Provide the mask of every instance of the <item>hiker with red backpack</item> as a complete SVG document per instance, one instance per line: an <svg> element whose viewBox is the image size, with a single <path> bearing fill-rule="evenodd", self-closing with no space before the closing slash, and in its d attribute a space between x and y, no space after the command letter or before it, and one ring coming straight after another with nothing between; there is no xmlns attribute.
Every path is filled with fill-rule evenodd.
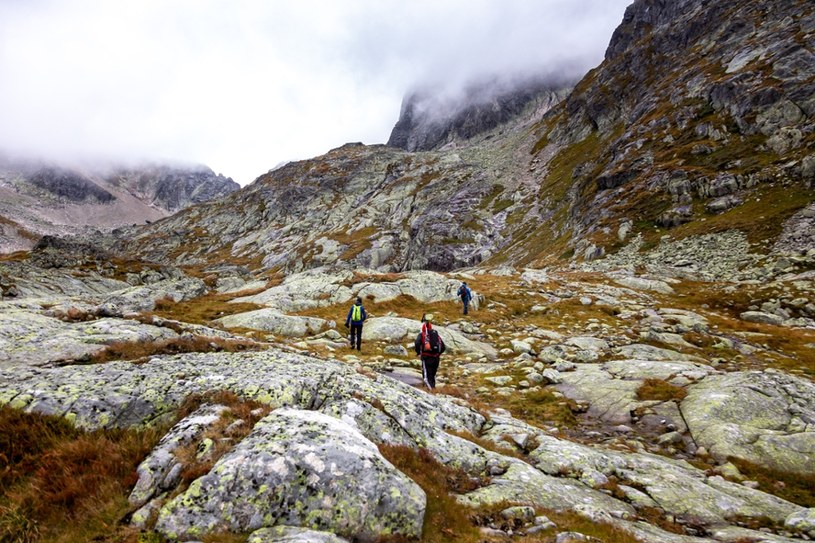
<svg viewBox="0 0 815 543"><path fill-rule="evenodd" d="M422 319L422 328L414 343L415 351L421 357L424 385L433 390L436 384L435 377L439 366L440 356L445 350L445 346L443 341L436 330L432 328L433 314L425 314Z"/></svg>

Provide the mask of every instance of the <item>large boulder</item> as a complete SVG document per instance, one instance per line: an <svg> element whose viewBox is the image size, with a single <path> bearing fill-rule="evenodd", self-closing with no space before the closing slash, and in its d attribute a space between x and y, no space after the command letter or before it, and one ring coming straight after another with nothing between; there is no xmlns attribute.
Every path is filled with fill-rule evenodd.
<svg viewBox="0 0 815 543"><path fill-rule="evenodd" d="M800 506L736 483L729 482L718 476L711 476L685 462L654 455L612 451L559 439L537 428L512 418L496 416L482 437L500 444L508 435L529 435L538 445L530 454L530 458L538 470L548 475L578 480L585 485L596 487L605 478L615 477L620 483L620 490L631 504L638 506L658 507L673 515L687 515L707 523L722 524L731 518L740 516L772 519L781 523L790 515L801 510ZM614 511L606 504L605 511Z"/></svg>
<svg viewBox="0 0 815 543"><path fill-rule="evenodd" d="M204 295L208 290L205 283L201 279L185 277L178 279L170 279L147 285L134 287L113 293L101 303L98 309L99 314L110 316L121 316L131 313L135 313L153 310L158 300L170 300L178 302L198 297Z"/></svg>
<svg viewBox="0 0 815 543"><path fill-rule="evenodd" d="M334 323L320 318L284 315L273 309L261 309L228 316L216 320L215 322L227 328L248 328L270 332L278 336L297 337L316 334L328 327L333 327Z"/></svg>
<svg viewBox="0 0 815 543"><path fill-rule="evenodd" d="M430 303L455 299L457 289L460 283L441 274L429 271L408 271L400 278L388 281L377 280L376 272L360 272L356 275L349 271L332 271L327 268L317 268L288 276L281 284L268 289L258 294L235 299L236 302L250 302L268 306L284 313L293 312L340 303L350 302L355 297L382 302L394 299L402 295L410 296L423 303Z"/></svg>
<svg viewBox="0 0 815 543"><path fill-rule="evenodd" d="M345 302L352 298L353 292L346 284L352 282L353 274L349 271L341 271L333 272L323 268L318 268L287 276L283 282L260 293L254 295L236 298L234 302L247 302L267 306L283 313L288 313Z"/></svg>
<svg viewBox="0 0 815 543"><path fill-rule="evenodd" d="M689 389L688 396L682 401L681 409L696 443L707 448L714 455L723 459L733 456L764 466L788 472L807 474L815 473L815 386L812 382L769 370L762 372L742 372L711 376Z"/></svg>
<svg viewBox="0 0 815 543"><path fill-rule="evenodd" d="M384 535L421 536L426 500L420 487L383 458L377 448L351 425L341 420L314 411L280 408L259 422L250 435L219 461L209 473L193 482L188 490L165 505L160 512L156 529L170 537L195 537L219 531L247 532L280 524L326 530L363 542L372 542Z"/></svg>
<svg viewBox="0 0 815 543"><path fill-rule="evenodd" d="M142 324L134 321L114 318L104 318L93 321L71 323L30 311L8 309L0 312L0 368L21 365L40 366L86 359L106 349L108 344L116 342L137 342L148 343L177 338L178 334L168 328Z"/></svg>
<svg viewBox="0 0 815 543"><path fill-rule="evenodd" d="M367 341L382 340L392 342L413 341L421 330L421 322L399 317L379 317L366 320L363 330L363 339ZM448 352L455 354L475 354L493 358L497 358L497 351L491 345L469 339L459 332L445 327L435 327L445 343Z"/></svg>
<svg viewBox="0 0 815 543"><path fill-rule="evenodd" d="M138 480L131 493L128 500L132 506L141 507L156 495L170 490L176 486L180 480L181 476L182 463L174 454L179 448L191 443L219 420L222 412L227 409L226 406L205 404L171 428L169 432L163 436L159 443L140 464L137 469Z"/></svg>

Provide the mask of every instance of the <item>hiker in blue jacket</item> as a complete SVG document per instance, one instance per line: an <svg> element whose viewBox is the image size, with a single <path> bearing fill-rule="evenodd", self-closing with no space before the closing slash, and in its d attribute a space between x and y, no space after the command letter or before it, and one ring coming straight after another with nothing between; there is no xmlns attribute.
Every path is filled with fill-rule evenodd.
<svg viewBox="0 0 815 543"><path fill-rule="evenodd" d="M346 328L350 326L350 346L352 350L356 344L356 350L361 350L361 339L363 326L363 322L367 319L367 315L362 303L362 299L358 296L355 303L350 309L347 316L345 324Z"/></svg>
<svg viewBox="0 0 815 543"><path fill-rule="evenodd" d="M462 283L457 292L458 297L462 300L463 306L463 314L466 315L468 314L468 308L469 304L472 299L472 293L468 286L466 282L462 282Z"/></svg>

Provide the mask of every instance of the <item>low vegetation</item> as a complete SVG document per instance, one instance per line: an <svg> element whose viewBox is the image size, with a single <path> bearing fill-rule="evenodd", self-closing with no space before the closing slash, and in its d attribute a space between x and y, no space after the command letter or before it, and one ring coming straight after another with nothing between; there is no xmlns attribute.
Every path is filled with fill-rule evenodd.
<svg viewBox="0 0 815 543"><path fill-rule="evenodd" d="M228 294L209 294L194 299L177 302L169 298L162 299L157 301L154 309L150 314L163 318L177 320L193 324L210 325L215 319L239 313L263 308L263 306L247 302L231 302L236 298L243 296L250 296L259 292L259 290Z"/></svg>
<svg viewBox="0 0 815 543"><path fill-rule="evenodd" d="M743 459L732 457L727 459L736 466L741 474L747 479L758 482L759 489L801 506L815 509L815 474L809 474L791 473L760 466Z"/></svg>
<svg viewBox="0 0 815 543"><path fill-rule="evenodd" d="M113 343L105 347L105 349L91 356L88 363L103 363L118 360L142 361L149 357L164 354L175 354L199 352L239 352L263 349L262 344L248 339L226 339L211 337L197 336L184 337L155 341L122 341Z"/></svg>
<svg viewBox="0 0 815 543"><path fill-rule="evenodd" d="M143 430L104 430L84 432L73 427L64 418L25 413L6 407L0 407L0 518L0 541L19 542L51 541L56 542L118 541L110 537L119 529L119 522L128 511L127 496L135 482L137 465L157 443L166 428Z"/></svg>
<svg viewBox="0 0 815 543"><path fill-rule="evenodd" d="M680 401L686 397L687 392L683 387L672 384L664 380L650 378L644 380L642 384L637 390L637 399L644 401L660 401L664 402L669 401Z"/></svg>
<svg viewBox="0 0 815 543"><path fill-rule="evenodd" d="M171 424L149 429L121 429L84 432L60 417L26 413L6 407L0 407L0 541L20 543L50 542L65 543L84 543L88 541L142 543L146 541L161 543L167 540L157 534L140 534L126 526L127 515L132 512L127 498L137 480L136 467L156 445ZM181 420L206 402L228 406L221 417L201 438L211 440L213 446L205 457L197 457L196 445L183 447L175 453L186 466L182 474L182 485L175 493L180 493L191 481L209 471L217 460L251 431L257 421L269 412L269 406L241 399L231 392L215 391L188 397L176 412L175 420ZM228 543L246 540L244 535L222 534L203 539L210 543ZM232 425L239 420L244 423Z"/></svg>
<svg viewBox="0 0 815 543"><path fill-rule="evenodd" d="M518 530L522 525L517 520L505 519L500 513L508 507L525 504L505 502L476 508L467 507L456 500L455 495L469 492L489 482L486 478L473 476L463 471L440 463L425 449L415 450L405 446L379 445L380 451L393 465L413 479L425 491L427 498L427 507L421 541L428 543L502 543L506 538L481 532L480 527L493 527L501 529L511 529L516 532L512 540L519 543L553 543L558 531L575 531L598 538L603 541L619 543L638 543L638 540L622 529L608 524L588 520L574 513L551 511L538 508L536 512L547 517L558 526L529 536ZM381 541L391 543L408 542L403 538L386 538Z"/></svg>

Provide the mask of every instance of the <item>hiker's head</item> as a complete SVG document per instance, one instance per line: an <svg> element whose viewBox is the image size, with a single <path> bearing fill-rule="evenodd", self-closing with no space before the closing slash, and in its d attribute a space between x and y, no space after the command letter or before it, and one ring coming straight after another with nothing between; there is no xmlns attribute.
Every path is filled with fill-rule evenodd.
<svg viewBox="0 0 815 543"><path fill-rule="evenodd" d="M467 285L466 281L462 281L462 285L466 286Z"/></svg>
<svg viewBox="0 0 815 543"><path fill-rule="evenodd" d="M433 315L432 313L430 314L425 314L424 319L424 321L428 323L432 323L433 321Z"/></svg>
<svg viewBox="0 0 815 543"><path fill-rule="evenodd" d="M357 305L361 305L362 303L362 299L361 297L357 297L356 299L356 303Z"/></svg>

